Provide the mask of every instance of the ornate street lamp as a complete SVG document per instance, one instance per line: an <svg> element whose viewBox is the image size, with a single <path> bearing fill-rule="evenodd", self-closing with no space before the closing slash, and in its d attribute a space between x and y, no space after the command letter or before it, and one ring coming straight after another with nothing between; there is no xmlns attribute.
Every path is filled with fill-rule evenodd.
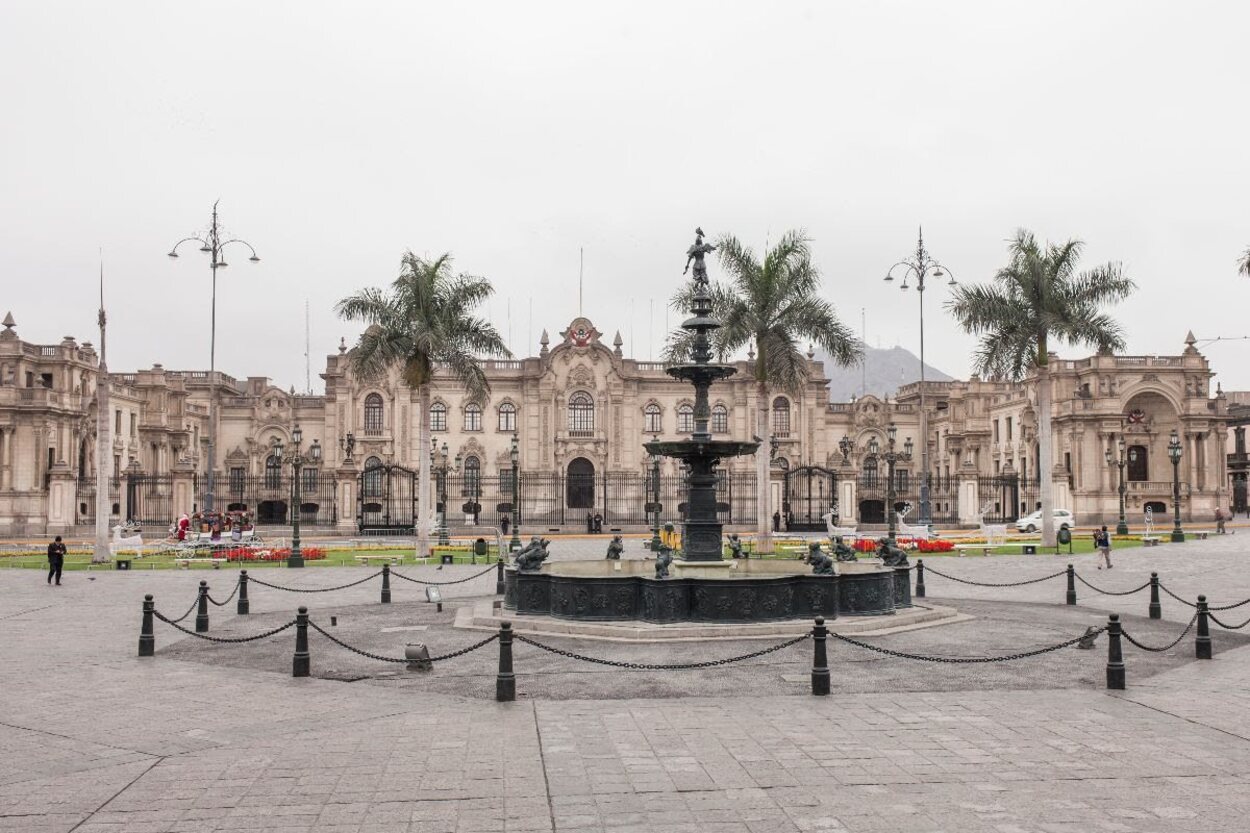
<svg viewBox="0 0 1250 833"><path fill-rule="evenodd" d="M519 448L517 436L514 432L511 442L510 453L512 485L512 502L513 510L512 537L509 544L509 552L518 552L522 546L519 529L521 520L519 485Z"/></svg>
<svg viewBox="0 0 1250 833"><path fill-rule="evenodd" d="M839 442L839 449L843 458L842 463L843 467L849 467L850 463L849 459L849 455L854 445L847 435L844 435Z"/></svg>
<svg viewBox="0 0 1250 833"><path fill-rule="evenodd" d="M437 446L437 440L433 440L430 451L432 468L436 474L439 492L439 516L438 543L442 546L449 545L449 533L447 523L447 500L448 474L453 473L459 473L462 461L462 455L459 451L454 458L454 466L449 464L449 452L448 446L445 440L440 451Z"/></svg>
<svg viewBox="0 0 1250 833"><path fill-rule="evenodd" d="M958 284L950 271L931 258L923 243L923 235L921 230L914 255L897 263L889 269L884 280L891 283L894 279L893 271L901 268L902 274L901 290L909 289L908 279L914 279L919 297L920 394L919 399L921 447L920 522L927 526L931 521L930 496L929 441L925 392L924 296L927 277L939 278L948 277L947 286L952 288Z"/></svg>
<svg viewBox="0 0 1250 833"><path fill-rule="evenodd" d="M1134 448L1128 452L1128 457L1126 461L1126 444L1122 435L1117 442L1118 458L1113 456L1109 448L1105 450L1105 459L1108 464L1117 466L1119 474L1118 488L1119 502L1119 518L1116 529L1116 535L1127 535L1129 531L1126 519L1126 492L1125 467L1128 461L1136 461L1138 452Z"/></svg>
<svg viewBox="0 0 1250 833"><path fill-rule="evenodd" d="M308 458L304 457L301 451L302 439L302 431L297 424L292 431L292 448L288 456L283 457L284 446L280 438L273 438L272 451L279 459L292 465L294 478L292 490L293 496L293 507L291 511L292 533L292 544L287 564L288 568L301 568L305 566L300 545L300 524L302 501L302 470L306 462L317 466L321 461L323 454L319 441L314 440L308 451Z"/></svg>
<svg viewBox="0 0 1250 833"><path fill-rule="evenodd" d="M353 461L353 456L356 443L356 439L353 433L349 432L344 436L339 438L340 450L344 452L344 461L349 462Z"/></svg>
<svg viewBox="0 0 1250 833"><path fill-rule="evenodd" d="M1167 450L1174 469L1173 488L1174 516L1174 526L1170 540L1174 542L1185 542L1185 536L1181 523L1179 465L1182 454L1182 447L1177 430L1173 428Z"/></svg>
<svg viewBox="0 0 1250 833"><path fill-rule="evenodd" d="M887 466L887 512L888 536L892 545L896 540L897 532L897 520L895 507L896 495L896 478L895 467L897 462L907 462L911 460L914 447L911 437L906 440L902 451L896 451L897 429L894 423L890 423L887 430L887 441L886 452L882 454L876 437L871 437L867 448L869 457L885 459Z"/></svg>
<svg viewBox="0 0 1250 833"><path fill-rule="evenodd" d="M193 241L201 243L199 251L209 254L212 278L210 327L209 407L207 439L208 448L206 493L203 497L203 509L208 511L213 509L214 497L217 381L215 377L215 335L217 270L228 266L223 257L223 251L226 246L236 243L247 247L251 254L249 261L255 263L261 261L253 247L243 239L233 238L222 241L220 235L221 229L218 221L217 202L214 202L210 226L203 236L193 236L177 241L168 253L168 257L175 259L179 257L178 248L183 244Z"/></svg>
<svg viewBox="0 0 1250 833"><path fill-rule="evenodd" d="M652 502L650 507L653 517L652 531L653 535L651 541L650 548L653 553L658 553L662 544L659 533L661 504L660 499L660 456L651 453L650 457L651 465L651 484Z"/></svg>

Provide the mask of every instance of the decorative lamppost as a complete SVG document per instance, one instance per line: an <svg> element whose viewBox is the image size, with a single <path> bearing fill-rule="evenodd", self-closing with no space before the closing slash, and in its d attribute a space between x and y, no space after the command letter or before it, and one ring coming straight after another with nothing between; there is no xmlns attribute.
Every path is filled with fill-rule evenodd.
<svg viewBox="0 0 1250 833"><path fill-rule="evenodd" d="M887 444L885 453L881 455L880 446L875 436L869 440L868 452L870 456L883 458L887 464L887 510L888 536L892 545L896 540L897 530L897 522L895 506L896 496L896 478L895 467L897 462L908 462L912 459L913 442L910 437L905 441L903 451L896 451L897 428L894 423L890 423L887 430Z"/></svg>
<svg viewBox="0 0 1250 833"><path fill-rule="evenodd" d="M1185 542L1185 535L1181 525L1179 466L1182 455L1182 447L1177 430L1173 429L1171 433L1167 450L1174 469L1173 488L1174 516L1174 526L1170 540L1174 542Z"/></svg>
<svg viewBox="0 0 1250 833"><path fill-rule="evenodd" d="M217 272L228 265L223 258L223 251L226 246L237 243L247 247L251 253L249 260L254 263L261 261L253 247L244 240L236 238L221 240L221 229L218 221L217 202L214 202L210 226L203 236L198 235L185 238L175 243L168 254L170 258L178 258L178 247L192 241L201 242L200 251L209 254L212 277L210 327L209 408L209 422L207 436L208 449L206 491L202 504L205 511L213 510L214 498L217 381L215 377L215 337Z"/></svg>
<svg viewBox="0 0 1250 833"><path fill-rule="evenodd" d="M891 283L894 279L893 272L901 267L903 276L901 290L909 289L908 279L914 279L919 298L920 393L919 397L921 448L920 511L920 523L927 526L931 520L929 470L929 441L925 392L924 300L927 277L940 278L949 277L947 285L953 288L957 283L951 272L930 256L923 243L923 235L921 230L914 255L897 263L889 269L884 280Z"/></svg>
<svg viewBox="0 0 1250 833"><path fill-rule="evenodd" d="M650 545L652 553L658 553L662 544L659 532L660 528L660 514L661 510L660 493L660 457L656 454L650 454L651 466L651 487L652 501L650 507L653 518L652 530L653 534Z"/></svg>
<svg viewBox="0 0 1250 833"><path fill-rule="evenodd" d="M301 450L302 440L302 431L297 424L292 431L292 448L288 456L283 457L284 446L280 438L273 438L272 451L279 459L292 465L294 478L292 486L293 506L291 511L292 533L292 544L287 563L288 568L301 568L305 566L300 545L300 522L302 502L302 469L306 462L317 466L322 459L322 448L318 440L314 440L308 451L308 458L304 457Z"/></svg>
<svg viewBox="0 0 1250 833"><path fill-rule="evenodd" d="M1119 504L1119 518L1116 529L1116 535L1127 535L1129 531L1126 519L1126 492L1125 467L1128 461L1134 461L1138 458L1136 449L1129 450L1126 460L1126 444L1122 435L1117 442L1118 458L1113 456L1110 448L1105 450L1105 457L1107 464L1118 466L1119 478L1118 486Z"/></svg>
<svg viewBox="0 0 1250 833"><path fill-rule="evenodd" d="M437 478L439 493L439 516L438 543L442 546L449 545L449 534L447 525L448 475L452 473L459 473L462 461L462 455L459 451L454 457L454 466L449 464L449 453L448 444L444 442L440 451L437 447L437 440L433 440L431 447L431 464Z"/></svg>
<svg viewBox="0 0 1250 833"><path fill-rule="evenodd" d="M519 529L521 520L519 485L519 448L517 436L514 432L511 442L510 452L512 487L512 502L513 510L512 537L509 544L509 551L518 552L522 546Z"/></svg>
<svg viewBox="0 0 1250 833"><path fill-rule="evenodd" d="M356 438L352 432L348 432L344 437L340 437L339 443L341 451L343 451L345 461L352 461L356 442Z"/></svg>
<svg viewBox="0 0 1250 833"><path fill-rule="evenodd" d="M853 443L846 434L839 441L838 446L843 458L842 463L842 467L848 467L850 463L849 457L850 453L853 448Z"/></svg>

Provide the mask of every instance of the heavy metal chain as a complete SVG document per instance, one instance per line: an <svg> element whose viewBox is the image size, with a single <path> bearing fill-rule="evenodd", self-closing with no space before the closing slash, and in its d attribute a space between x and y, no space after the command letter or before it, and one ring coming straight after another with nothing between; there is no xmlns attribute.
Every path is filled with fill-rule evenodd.
<svg viewBox="0 0 1250 833"><path fill-rule="evenodd" d="M1186 599L1182 598L1174 593L1160 582L1160 588L1168 595L1177 601L1192 608L1198 607L1195 603L1187 601Z"/></svg>
<svg viewBox="0 0 1250 833"><path fill-rule="evenodd" d="M313 589L289 587L272 584L256 578L249 576L249 581L269 588L298 593L319 593L328 592L345 589L364 583L373 579L382 574L380 570L378 572L354 582L339 586L324 588L317 588Z"/></svg>
<svg viewBox="0 0 1250 833"><path fill-rule="evenodd" d="M1210 614L1209 617L1211 621L1223 628L1229 630L1238 630L1250 625L1250 618L1237 625L1229 625L1223 622L1213 614Z"/></svg>
<svg viewBox="0 0 1250 833"><path fill-rule="evenodd" d="M1250 604L1250 598L1238 602L1226 605L1216 606L1208 606L1208 611L1222 611L1234 609ZM1192 608L1196 608L1197 605L1182 598L1171 591L1165 586L1160 583L1160 587L1170 596L1174 599Z"/></svg>
<svg viewBox="0 0 1250 833"><path fill-rule="evenodd" d="M169 619L170 624L176 624L188 618L191 613L195 611L198 605L198 593L197 598L192 603L191 607L181 616L171 621Z"/></svg>
<svg viewBox="0 0 1250 833"><path fill-rule="evenodd" d="M945 574L931 567L926 566L926 574L931 573L959 583L985 587L1009 587L1022 586L1046 581L1066 574L1066 570L1057 572L1043 577L1021 581L1000 583L974 581L960 578Z"/></svg>
<svg viewBox="0 0 1250 833"><path fill-rule="evenodd" d="M514 634L514 639L551 653L586 662L632 670L688 670L717 667L766 655L789 647L811 638L810 632L761 650L738 656L715 660L689 663L661 664L638 663L612 660L581 655L544 644L519 634Z"/></svg>
<svg viewBox="0 0 1250 833"><path fill-rule="evenodd" d="M401 574L396 571L392 570L389 575L411 582L422 585L439 586L455 585L470 581L497 569L496 565L492 565L485 570L481 572L463 579L443 582L426 581L414 578Z"/></svg>
<svg viewBox="0 0 1250 833"><path fill-rule="evenodd" d="M174 620L170 620L158 611L153 611L154 615L162 621L187 634L207 641L219 643L245 643L265 639L283 631L295 625L297 621L293 619L285 624L263 633L251 636L234 638L224 637L215 637L196 632L180 625Z"/></svg>
<svg viewBox="0 0 1250 833"><path fill-rule="evenodd" d="M1087 581L1078 573L1074 573L1076 579L1086 586L1098 593L1111 596L1125 596L1132 595L1150 587L1149 581L1134 589L1126 591L1110 591L1099 588L1091 584Z"/></svg>
<svg viewBox="0 0 1250 833"><path fill-rule="evenodd" d="M235 587L231 594L223 601L219 602L215 600L208 593L206 596L209 602L219 607L227 605L235 596L239 591L240 583L236 583Z"/></svg>
<svg viewBox="0 0 1250 833"><path fill-rule="evenodd" d="M1219 606L1208 606L1208 611L1222 611L1234 609L1245 605L1250 604L1250 599L1231 604Z"/></svg>
<svg viewBox="0 0 1250 833"><path fill-rule="evenodd" d="M385 662L396 663L435 662L455 658L469 653L485 646L498 639L498 633L494 633L489 637L467 647L446 654L425 658L415 659L390 657L372 653L350 645L327 632L313 621L309 620L309 626L334 643L352 652L367 658Z"/></svg>
<svg viewBox="0 0 1250 833"><path fill-rule="evenodd" d="M1122 631L1122 634L1127 641L1138 648L1145 651L1159 653L1167 651L1173 648L1183 640L1193 627L1199 614L1195 613L1185 628L1177 638L1166 646L1160 647L1154 647L1143 644L1134 639L1127 631Z"/></svg>
<svg viewBox="0 0 1250 833"><path fill-rule="evenodd" d="M885 655L901 658L928 662L958 664L980 664L1013 661L1060 650L1103 632L1107 628L1103 626L1093 633L1085 634L1055 645L1008 655L993 657L944 657L913 654L884 648L859 641L843 635L831 632L830 636L841 641Z"/></svg>

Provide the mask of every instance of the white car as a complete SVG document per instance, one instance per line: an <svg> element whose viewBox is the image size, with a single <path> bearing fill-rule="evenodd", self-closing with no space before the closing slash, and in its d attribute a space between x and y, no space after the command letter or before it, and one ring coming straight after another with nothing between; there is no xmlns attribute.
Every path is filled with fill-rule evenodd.
<svg viewBox="0 0 1250 833"><path fill-rule="evenodd" d="M1021 518L1016 523L1016 527L1019 532L1034 533L1040 529L1042 520L1041 509L1029 515ZM1071 529L1075 524L1075 519L1071 512L1065 509L1054 509L1053 514L1056 529Z"/></svg>

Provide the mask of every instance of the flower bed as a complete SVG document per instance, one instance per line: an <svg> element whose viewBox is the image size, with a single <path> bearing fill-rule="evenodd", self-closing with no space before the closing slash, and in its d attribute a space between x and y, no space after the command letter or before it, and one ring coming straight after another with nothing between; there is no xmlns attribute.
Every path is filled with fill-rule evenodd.
<svg viewBox="0 0 1250 833"><path fill-rule="evenodd" d="M290 547L276 548L255 548L239 547L215 553L215 557L223 557L232 562L284 561L289 558L291 551ZM326 558L325 549L310 547L301 549L301 555L306 560L318 560Z"/></svg>

